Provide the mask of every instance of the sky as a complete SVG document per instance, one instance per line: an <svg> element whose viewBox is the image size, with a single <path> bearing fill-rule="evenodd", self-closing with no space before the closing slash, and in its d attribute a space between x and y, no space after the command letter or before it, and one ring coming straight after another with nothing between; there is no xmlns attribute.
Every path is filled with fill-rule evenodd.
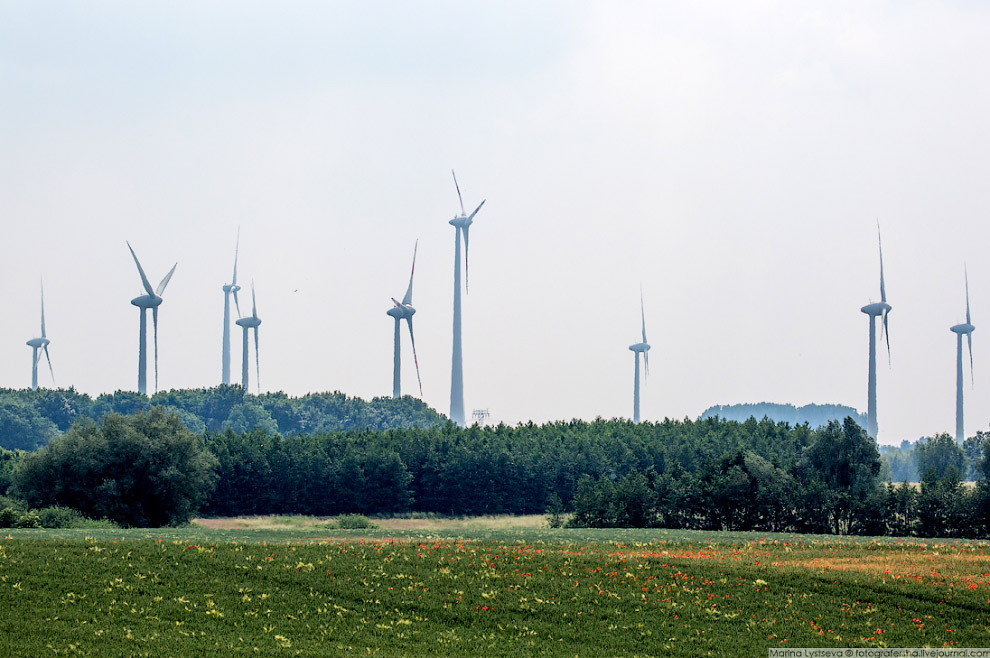
<svg viewBox="0 0 990 658"><path fill-rule="evenodd" d="M879 442L892 443L954 429L956 324L965 318L964 267L968 267L974 333L972 381L966 361L966 431L971 435L990 424L990 345L982 337L982 318L990 316L990 224L990 39L990 7L978 2L522 2L96 2L70 4L0 3L0 210L6 234L1 243L0 387L30 385L30 339L39 333L39 281L43 278L55 384L91 394L136 389L139 277L124 240L130 241L154 286L177 261L159 316L159 389L214 386L221 381L222 286L230 280L238 229L242 312L249 313L249 284L257 285L262 390L297 394L337 390L367 399L391 394L393 320L384 313L406 290L414 243L419 241L413 300L424 401L445 414L449 411L454 216L460 209L450 173L455 169L468 210L487 200L471 229L469 293L463 299L465 408L489 410L492 423L632 417L633 357L627 346L640 341L640 289L652 351L641 403L643 420L695 418L710 405L748 402L833 403L867 409L868 320L859 307L879 299L878 221L882 232L891 346L878 357ZM418 394L411 359L403 363L403 392ZM235 327L234 374L240 373L240 330Z"/></svg>

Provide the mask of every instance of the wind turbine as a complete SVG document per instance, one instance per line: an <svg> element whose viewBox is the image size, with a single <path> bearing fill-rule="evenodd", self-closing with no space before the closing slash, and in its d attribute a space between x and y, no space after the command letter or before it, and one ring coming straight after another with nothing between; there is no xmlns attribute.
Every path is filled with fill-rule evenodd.
<svg viewBox="0 0 990 658"><path fill-rule="evenodd" d="M634 415L633 422L637 424L640 422L640 354L642 354L644 363L646 377L649 373L648 353L651 347L647 341L645 326L645 313L641 290L642 341L642 342L629 346L629 349L634 352L635 357L634 390Z"/></svg>
<svg viewBox="0 0 990 658"><path fill-rule="evenodd" d="M417 378L419 384L420 394L422 398L422 389L414 338L412 322L412 316L416 313L416 309L412 306L413 277L415 268L416 253L418 249L418 239L414 248L413 263L408 287L401 303L393 297L394 306L385 313L395 319L394 344L393 391L393 398L401 398L400 372L401 368L400 349L400 324L403 319L407 320L416 368Z"/></svg>
<svg viewBox="0 0 990 658"><path fill-rule="evenodd" d="M869 349L868 407L867 418L867 432L873 439L877 437L878 428L876 402L876 325L875 320L878 316L882 317L882 330L886 339L889 363L890 351L888 325L888 317L892 308L886 301L882 255L882 246L878 224L878 241L880 260L880 285L881 301L863 306L860 310L870 317Z"/></svg>
<svg viewBox="0 0 990 658"><path fill-rule="evenodd" d="M475 216L484 204L485 200L468 216L465 211L461 194L456 176L452 170L461 210L461 214L448 221L455 229L454 299L453 304L453 334L450 419L459 426L465 426L463 390L463 376L461 320L460 272L460 240L462 232L464 237L465 263L465 290L467 286L469 230Z"/></svg>
<svg viewBox="0 0 990 658"><path fill-rule="evenodd" d="M957 334L956 384L956 440L960 445L965 439L963 405L963 370L962 347L962 336L966 334L970 358L971 382L973 377L972 333L976 328L971 322L968 288L968 273L964 269L966 285L966 323L951 326L949 330Z"/></svg>
<svg viewBox="0 0 990 658"><path fill-rule="evenodd" d="M173 266L162 280L156 289L152 289L151 285L131 245L127 242L128 247L140 274L143 286L147 294L132 299L130 303L141 309L139 335L138 392L143 395L147 394L146 377L146 345L147 323L146 312L150 307L153 312L155 359L155 388L157 392L158 380L158 367L157 363L158 355L157 330L158 308L163 301L162 295L176 268L177 262Z"/></svg>
<svg viewBox="0 0 990 658"><path fill-rule="evenodd" d="M259 347L258 328L262 322L257 313L254 285L252 281L252 315L238 319L235 323L243 328L242 367L242 386L247 393L249 385L249 354L248 337L249 329L254 328L255 353L256 359L256 373L258 381L258 389L260 394L260 364Z"/></svg>
<svg viewBox="0 0 990 658"><path fill-rule="evenodd" d="M33 348L32 363L32 390L37 390L38 386L38 365L43 351L44 355L48 362L50 372L54 384L54 376L48 348L50 341L46 336L46 329L44 309L44 305L43 282L41 288L41 336L30 340L25 343Z"/></svg>
<svg viewBox="0 0 990 658"><path fill-rule="evenodd" d="M238 317L240 317L239 304L237 294L241 288L237 284L237 265L239 245L239 229L235 247L235 257L232 280L230 284L225 284L222 289L224 293L223 338L222 343L222 382L225 386L230 384L230 296L233 292L234 301L236 308Z"/></svg>

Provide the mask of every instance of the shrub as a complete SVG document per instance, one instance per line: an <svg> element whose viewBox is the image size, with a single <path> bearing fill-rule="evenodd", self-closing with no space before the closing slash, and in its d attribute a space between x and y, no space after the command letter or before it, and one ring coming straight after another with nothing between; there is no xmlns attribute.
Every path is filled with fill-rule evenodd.
<svg viewBox="0 0 990 658"><path fill-rule="evenodd" d="M11 507L3 507L0 511L0 528L11 528L16 526L20 519L21 514L15 509Z"/></svg>
<svg viewBox="0 0 990 658"><path fill-rule="evenodd" d="M13 527L18 528L42 528L40 518L37 511L33 510L29 510L19 516Z"/></svg>
<svg viewBox="0 0 990 658"><path fill-rule="evenodd" d="M377 527L365 516L358 514L347 514L337 517L337 526L341 529L369 529Z"/></svg>
<svg viewBox="0 0 990 658"><path fill-rule="evenodd" d="M48 528L72 528L79 527L86 518L77 510L59 505L54 505L37 510L37 515L39 519L41 527Z"/></svg>
<svg viewBox="0 0 990 658"><path fill-rule="evenodd" d="M556 493L552 493L549 497L546 509L547 523L550 528L562 528L565 522L565 510L564 505L561 499Z"/></svg>

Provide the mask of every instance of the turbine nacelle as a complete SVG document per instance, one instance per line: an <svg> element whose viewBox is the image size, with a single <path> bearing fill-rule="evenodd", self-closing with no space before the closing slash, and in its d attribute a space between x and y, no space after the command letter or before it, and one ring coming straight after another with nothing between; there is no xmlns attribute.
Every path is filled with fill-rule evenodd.
<svg viewBox="0 0 990 658"><path fill-rule="evenodd" d="M646 352L650 350L651 346L644 342L629 346L629 349L634 352Z"/></svg>
<svg viewBox="0 0 990 658"><path fill-rule="evenodd" d="M40 337L38 338L34 338L26 342L26 345L36 348L41 349L50 344L50 340L44 337Z"/></svg>
<svg viewBox="0 0 990 658"><path fill-rule="evenodd" d="M157 295L142 295L131 300L131 304L144 309L159 307L163 302L163 298Z"/></svg>
<svg viewBox="0 0 990 658"><path fill-rule="evenodd" d="M242 327L249 328L257 328L262 322L260 318L256 317L249 316L247 317L241 318L235 321L235 324Z"/></svg>
<svg viewBox="0 0 990 658"><path fill-rule="evenodd" d="M234 284L225 284L222 288L224 294L235 293L241 290L241 286Z"/></svg>
<svg viewBox="0 0 990 658"><path fill-rule="evenodd" d="M885 302L875 302L862 307L861 312L871 316L880 316L890 312L893 307Z"/></svg>
<svg viewBox="0 0 990 658"><path fill-rule="evenodd" d="M449 224L456 227L460 228L464 228L470 226L473 222L473 215L471 216L457 216L450 220L449 219Z"/></svg>
<svg viewBox="0 0 990 658"><path fill-rule="evenodd" d="M398 302L393 297L394 306L385 312L386 314L398 320L409 319L416 313L416 309L411 304L402 304Z"/></svg>
<svg viewBox="0 0 990 658"><path fill-rule="evenodd" d="M950 331L962 335L971 334L975 330L975 326L968 323L958 324L950 327Z"/></svg>

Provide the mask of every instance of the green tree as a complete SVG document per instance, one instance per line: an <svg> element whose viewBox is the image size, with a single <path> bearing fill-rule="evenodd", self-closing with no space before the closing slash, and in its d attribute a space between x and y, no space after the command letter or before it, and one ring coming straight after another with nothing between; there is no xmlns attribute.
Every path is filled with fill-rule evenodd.
<svg viewBox="0 0 990 658"><path fill-rule="evenodd" d="M252 401L238 404L231 409L228 419L222 423L222 429L231 429L236 432L243 432L255 429L275 435L278 431L278 427L268 411L258 403Z"/></svg>
<svg viewBox="0 0 990 658"><path fill-rule="evenodd" d="M971 480L977 480L983 477L982 465L985 446L990 442L990 432L981 431L977 431L975 436L966 438L962 445L966 466L964 475L964 479Z"/></svg>
<svg viewBox="0 0 990 658"><path fill-rule="evenodd" d="M32 404L19 401L14 399L0 399L0 447L10 449L33 450L48 443L58 432L57 426L51 421L41 416Z"/></svg>
<svg viewBox="0 0 990 658"><path fill-rule="evenodd" d="M814 492L811 498L805 500L804 508L821 515L832 534L856 533L856 524L867 521L876 511L880 501L879 494L880 457L876 441L851 418L846 418L841 425L835 420L818 430L816 439L805 451L798 465L808 492Z"/></svg>
<svg viewBox="0 0 990 658"><path fill-rule="evenodd" d="M959 472L955 464L950 464L942 475L939 475L935 466L931 466L926 470L921 482L921 488L918 498L918 535L928 537L939 537L960 536L965 526L966 498ZM945 435L956 446L954 440Z"/></svg>
<svg viewBox="0 0 990 658"><path fill-rule="evenodd" d="M129 417L113 414L104 415L99 424L88 421L77 423L67 432L36 452L25 457L14 472L12 491L34 508L57 504L73 508L92 518L107 518L125 526L154 527L187 523L214 486L216 460L203 448L201 438L190 433L175 415L166 415L159 407Z"/></svg>
<svg viewBox="0 0 990 658"><path fill-rule="evenodd" d="M953 479L961 479L965 471L964 467L965 457L962 449L948 433L940 433L933 437L925 438L918 442L915 448L915 455L917 470L923 480L941 479L949 475L950 469L954 470ZM933 475L929 475L929 471L933 471Z"/></svg>

